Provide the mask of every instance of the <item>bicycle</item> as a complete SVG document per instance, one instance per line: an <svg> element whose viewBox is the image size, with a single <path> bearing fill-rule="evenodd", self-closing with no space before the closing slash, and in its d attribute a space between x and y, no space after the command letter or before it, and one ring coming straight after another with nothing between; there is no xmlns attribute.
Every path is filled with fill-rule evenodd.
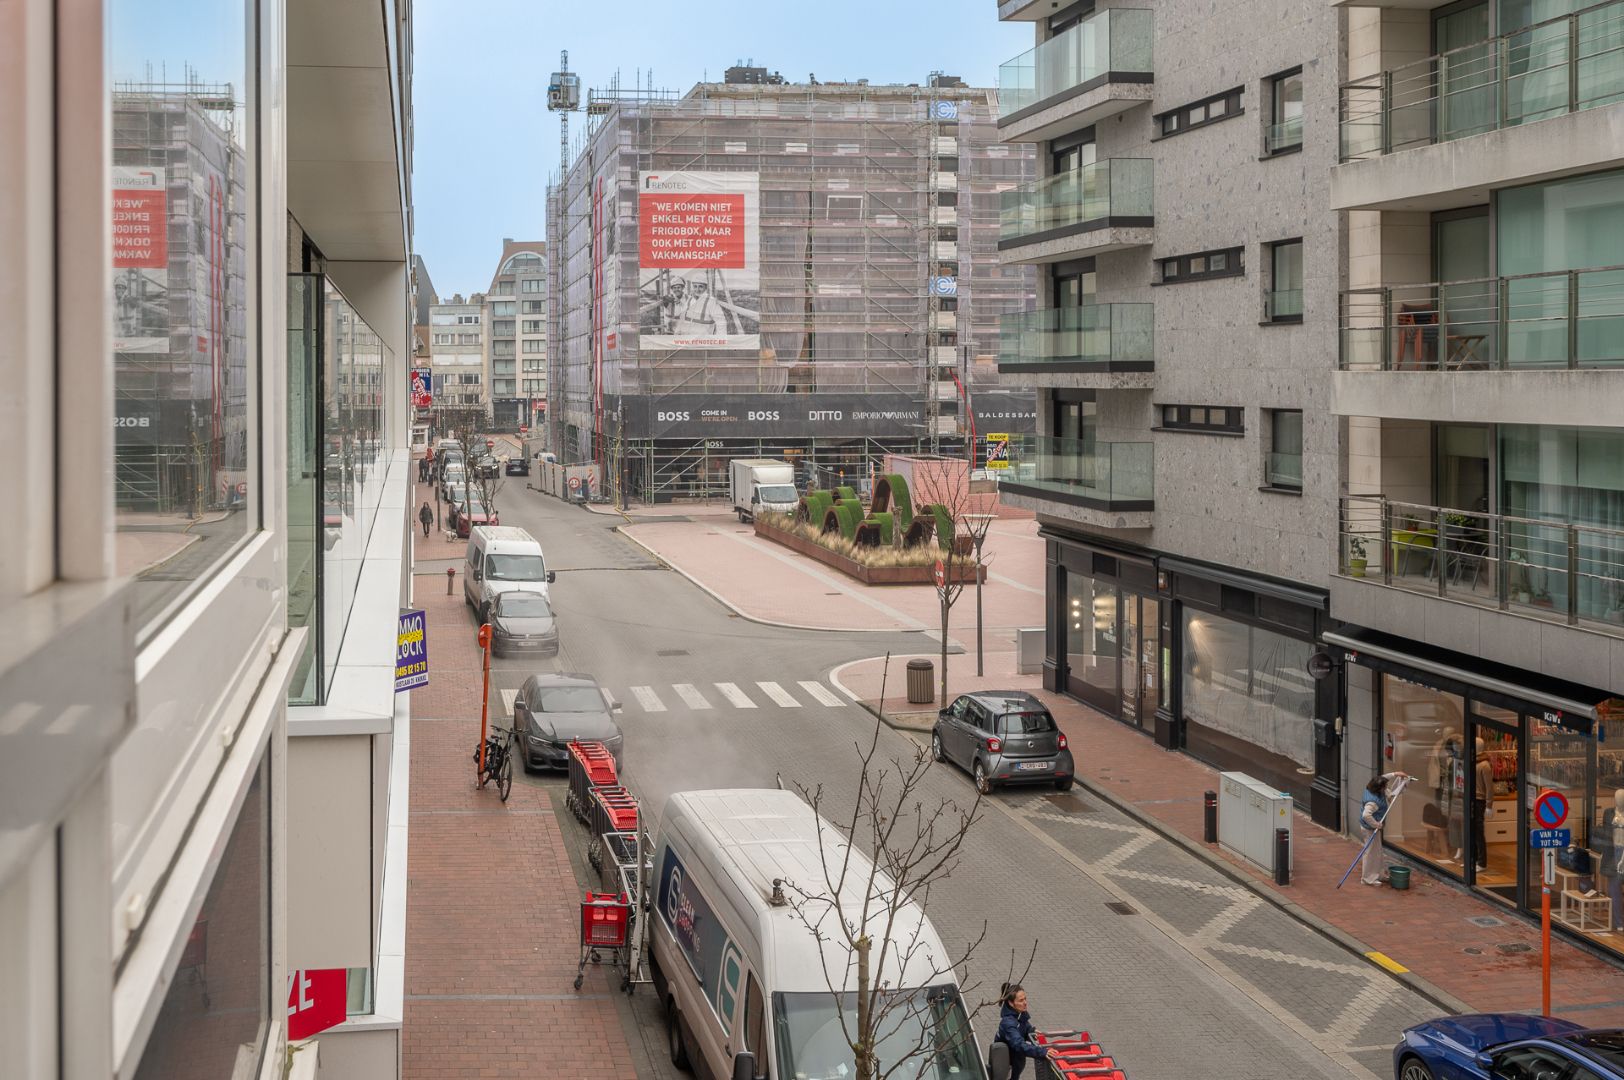
<svg viewBox="0 0 1624 1080"><path fill-rule="evenodd" d="M478 775L478 787L482 789L490 782L496 783L501 801L505 803L508 799L512 787L513 765L509 744L514 737L512 732L508 731L504 735L490 734L484 744L484 768ZM477 745L473 756L477 764L481 753Z"/></svg>

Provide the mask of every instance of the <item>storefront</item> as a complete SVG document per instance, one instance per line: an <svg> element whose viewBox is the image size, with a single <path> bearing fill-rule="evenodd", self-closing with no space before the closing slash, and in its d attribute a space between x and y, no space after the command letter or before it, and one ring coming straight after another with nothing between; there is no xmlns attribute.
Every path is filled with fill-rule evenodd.
<svg viewBox="0 0 1624 1080"><path fill-rule="evenodd" d="M1413 778L1392 809L1383 837L1389 847L1476 891L1527 913L1538 914L1541 900L1541 859L1529 847L1533 803L1542 790L1557 790L1567 796L1574 847L1562 855L1553 892L1553 922L1596 945L1624 954L1624 714L1610 713L1613 700L1603 691L1547 678L1365 630L1331 632L1324 637L1347 666L1350 722L1368 714L1376 744L1374 772L1404 771Z"/></svg>
<svg viewBox="0 0 1624 1080"><path fill-rule="evenodd" d="M1287 793L1319 823L1335 829L1340 823L1340 756L1335 749L1335 680L1317 681L1307 671L1318 633L1325 628L1326 598L1324 592L1129 547L1110 547L1051 526L1041 530L1048 544L1048 613L1045 683L1155 737L1160 745L1182 750L1221 769L1243 771Z"/></svg>

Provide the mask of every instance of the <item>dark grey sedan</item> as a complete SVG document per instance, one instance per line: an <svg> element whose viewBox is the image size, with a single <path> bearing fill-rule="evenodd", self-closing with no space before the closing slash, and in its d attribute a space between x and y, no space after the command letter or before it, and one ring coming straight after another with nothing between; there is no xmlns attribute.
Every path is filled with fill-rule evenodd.
<svg viewBox="0 0 1624 1080"><path fill-rule="evenodd" d="M559 634L556 617L546 597L540 593L511 590L497 595L490 608L490 621L492 628L492 653L498 657L514 654L556 655L559 650Z"/></svg>
<svg viewBox="0 0 1624 1080"><path fill-rule="evenodd" d="M513 728L523 748L521 759L527 772L542 768L564 769L568 767L568 743L575 739L601 741L620 765L623 736L612 714L621 708L592 676L582 673L534 674L524 684L514 702Z"/></svg>
<svg viewBox="0 0 1624 1080"><path fill-rule="evenodd" d="M1011 690L982 692L962 695L941 711L932 734L932 749L935 760L953 762L971 773L980 794L990 794L997 785L1022 783L1051 783L1060 791L1070 790L1074 781L1074 761L1066 739L1043 704L1028 692Z"/></svg>

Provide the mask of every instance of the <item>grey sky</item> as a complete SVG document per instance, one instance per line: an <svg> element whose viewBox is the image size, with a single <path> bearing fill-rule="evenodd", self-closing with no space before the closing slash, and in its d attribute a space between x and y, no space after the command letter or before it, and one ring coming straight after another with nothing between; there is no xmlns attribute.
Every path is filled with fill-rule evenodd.
<svg viewBox="0 0 1624 1080"><path fill-rule="evenodd" d="M958 75L977 87L995 85L999 65L1032 45L1030 24L999 24L994 0L824 0L790 3L779 0L620 0L416 0L415 14L415 243L441 296L485 290L496 267L503 238L545 239L545 185L558 164L559 118L545 111L545 88L564 48L584 87L607 86L618 68L624 88L651 69L656 87L683 90L706 77L719 81L726 67L747 58L794 81L869 78L872 82L923 83L932 69ZM572 140L586 120L580 113L571 117Z"/></svg>

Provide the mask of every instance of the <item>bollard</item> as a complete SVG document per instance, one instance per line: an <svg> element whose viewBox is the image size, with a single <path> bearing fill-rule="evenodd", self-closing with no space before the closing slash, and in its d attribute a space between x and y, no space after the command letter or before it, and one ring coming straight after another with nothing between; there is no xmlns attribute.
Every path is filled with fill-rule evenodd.
<svg viewBox="0 0 1624 1080"><path fill-rule="evenodd" d="M1275 829L1275 883L1280 886L1290 886L1290 834L1288 829Z"/></svg>
<svg viewBox="0 0 1624 1080"><path fill-rule="evenodd" d="M1218 840L1218 834L1217 815L1218 811L1217 798L1217 792L1207 790L1204 794L1204 841L1209 844L1215 844Z"/></svg>
<svg viewBox="0 0 1624 1080"><path fill-rule="evenodd" d="M453 584L456 571L455 566L446 568L447 584L447 596L453 595Z"/></svg>

